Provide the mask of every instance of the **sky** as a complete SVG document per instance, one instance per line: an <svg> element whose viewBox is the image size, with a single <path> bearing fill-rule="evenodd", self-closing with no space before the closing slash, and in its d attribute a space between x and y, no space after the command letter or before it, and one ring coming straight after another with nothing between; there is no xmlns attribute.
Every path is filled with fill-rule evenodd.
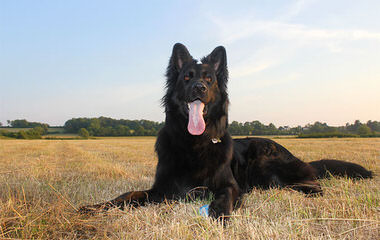
<svg viewBox="0 0 380 240"><path fill-rule="evenodd" d="M5 125L7 120L24 119L56 125L63 125L65 121L75 117L95 117L104 116L119 119L146 119L156 121L164 121L164 111L160 100L164 93L165 71L173 46L177 41L185 44L194 58L198 59L210 53L216 47L222 44L226 48L230 75L229 82L230 110L229 119L241 122L258 120L266 124L273 123L277 126L296 126L319 121L334 126L356 121L380 120L380 1L333 0L222 1L127 1L70 0L60 1L0 0L0 121Z"/></svg>

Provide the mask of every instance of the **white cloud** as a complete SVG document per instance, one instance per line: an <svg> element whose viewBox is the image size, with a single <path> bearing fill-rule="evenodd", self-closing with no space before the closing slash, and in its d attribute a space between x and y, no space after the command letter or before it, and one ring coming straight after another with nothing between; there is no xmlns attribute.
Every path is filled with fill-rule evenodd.
<svg viewBox="0 0 380 240"><path fill-rule="evenodd" d="M276 21L265 21L245 18L230 20L215 17L211 17L211 19L219 29L220 35L220 41L230 44L243 39L253 37L257 35L264 35L274 37L281 40L293 40L304 43L309 42L327 41L331 40L338 41L373 40L380 41L380 32L374 32L358 29L335 29L335 30L311 27L301 24L294 24Z"/></svg>
<svg viewBox="0 0 380 240"><path fill-rule="evenodd" d="M342 51L342 43L349 41L371 40L380 41L380 32L365 30L367 29L351 29L347 28L343 29L329 29L321 27L309 26L305 24L290 23L289 21L301 13L315 2L315 0L298 0L286 7L283 13L273 17L269 20L265 19L258 19L254 17L256 15L243 15L240 17L231 17L224 15L207 14L207 16L216 27L220 42L227 44L233 44L241 40L264 37L269 37L273 40L290 41L300 44L316 44L325 46L333 52Z"/></svg>
<svg viewBox="0 0 380 240"><path fill-rule="evenodd" d="M299 0L294 3L295 4L290 5L286 13L282 16L280 17L283 19L290 18L296 16L309 5L313 2L315 2L315 0Z"/></svg>
<svg viewBox="0 0 380 240"><path fill-rule="evenodd" d="M328 29L320 27L308 26L304 24L289 23L285 21L300 13L311 1L299 1L289 8L287 12L274 20L261 20L246 16L231 19L214 15L209 15L210 20L214 23L217 29L216 34L219 35L219 41L229 47L233 51L236 49L241 49L243 45L249 42L259 43L258 49L250 53L246 53L245 59L231 65L230 69L231 77L242 77L249 76L281 64L292 59L295 54L299 54L305 48L309 51L319 51L324 48L332 53L339 53L347 51L354 51L359 54L361 51L356 44L366 45L368 41L380 41L380 32L370 31L363 29ZM247 45L243 48L253 50L252 46Z"/></svg>

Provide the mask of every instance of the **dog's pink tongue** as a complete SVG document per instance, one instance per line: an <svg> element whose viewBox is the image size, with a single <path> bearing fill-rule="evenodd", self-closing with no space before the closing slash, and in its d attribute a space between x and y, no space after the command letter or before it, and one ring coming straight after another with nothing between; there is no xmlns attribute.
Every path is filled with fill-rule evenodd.
<svg viewBox="0 0 380 240"><path fill-rule="evenodd" d="M190 134L195 135L201 135L205 130L206 125L203 116L204 102L203 104L200 100L196 100L196 101L189 103L189 115L188 130Z"/></svg>

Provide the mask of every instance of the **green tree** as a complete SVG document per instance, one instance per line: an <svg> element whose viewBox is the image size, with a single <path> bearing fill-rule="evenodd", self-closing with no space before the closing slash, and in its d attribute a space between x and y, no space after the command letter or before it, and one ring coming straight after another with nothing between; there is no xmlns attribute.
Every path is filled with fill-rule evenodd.
<svg viewBox="0 0 380 240"><path fill-rule="evenodd" d="M98 118L94 118L90 120L90 124L88 129L91 134L92 135L97 136L101 136L104 131L104 128L103 130L99 119Z"/></svg>
<svg viewBox="0 0 380 240"><path fill-rule="evenodd" d="M358 133L358 131L359 127L363 125L359 120L355 120L354 124L346 124L346 130L347 128L348 132L353 133Z"/></svg>
<svg viewBox="0 0 380 240"><path fill-rule="evenodd" d="M140 125L139 125L136 130L135 133L136 136L144 136L145 134L145 129Z"/></svg>
<svg viewBox="0 0 380 240"><path fill-rule="evenodd" d="M82 128L78 131L78 135L83 138L88 139L89 137L90 136L88 131L86 130L88 129Z"/></svg>
<svg viewBox="0 0 380 240"><path fill-rule="evenodd" d="M359 135L367 135L371 134L371 129L366 125L362 125L358 127L357 132Z"/></svg>
<svg viewBox="0 0 380 240"><path fill-rule="evenodd" d="M369 120L366 125L374 132L380 132L380 122L376 121L373 121Z"/></svg>
<svg viewBox="0 0 380 240"><path fill-rule="evenodd" d="M27 120L23 119L17 119L12 121L8 120L7 119L8 125L9 125L14 128L29 128L42 127L44 130L45 135L48 131L49 125L45 123L35 122L28 122Z"/></svg>
<svg viewBox="0 0 380 240"><path fill-rule="evenodd" d="M36 135L40 135L40 136L45 134L46 132L46 131L43 127L39 126L35 127L31 130L34 130L36 134Z"/></svg>
<svg viewBox="0 0 380 240"><path fill-rule="evenodd" d="M27 133L25 132L27 131L22 130L18 132L18 134L17 138L22 139L28 139L29 137Z"/></svg>
<svg viewBox="0 0 380 240"><path fill-rule="evenodd" d="M27 130L26 131L22 130L17 133L17 138L22 139L41 139L41 135L42 135L44 131L42 127L35 127L35 128Z"/></svg>

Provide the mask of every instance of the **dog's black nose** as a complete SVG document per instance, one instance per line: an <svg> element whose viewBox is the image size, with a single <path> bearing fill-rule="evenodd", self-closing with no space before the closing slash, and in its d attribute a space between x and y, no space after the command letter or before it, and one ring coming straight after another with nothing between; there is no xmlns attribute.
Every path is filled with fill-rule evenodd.
<svg viewBox="0 0 380 240"><path fill-rule="evenodd" d="M199 93L205 93L207 89L205 85L206 84L200 83L202 82L198 82L193 85L193 90Z"/></svg>

